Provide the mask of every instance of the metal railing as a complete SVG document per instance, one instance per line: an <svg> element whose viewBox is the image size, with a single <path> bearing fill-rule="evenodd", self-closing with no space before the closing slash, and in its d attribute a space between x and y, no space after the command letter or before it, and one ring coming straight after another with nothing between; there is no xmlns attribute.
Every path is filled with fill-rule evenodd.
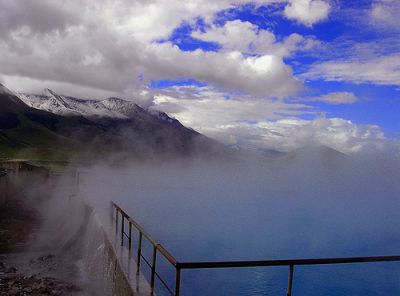
<svg viewBox="0 0 400 296"><path fill-rule="evenodd" d="M120 239L121 246L124 246L124 236L128 241L128 248L131 259L132 243L132 226L135 227L139 234L136 258L137 273L139 273L141 266L141 261L145 262L151 269L150 284L152 294L154 293L155 281L156 276L170 294L176 296L180 296L181 276L181 271L185 269L204 269L227 268L260 267L283 266L288 266L289 270L287 292L287 296L291 296L292 294L294 271L294 266L315 265L340 264L379 262L387 262L400 261L400 256L384 256L362 257L329 258L307 259L264 260L254 261L232 261L210 262L179 262L166 249L147 233L141 225L134 220L123 210L115 203L111 201L112 219L115 223L115 230ZM156 270L157 258L158 253L162 255L175 269L175 287L172 289ZM143 237L151 243L153 250L151 263L143 256L142 251ZM125 232L125 219L128 224L128 232Z"/></svg>
<svg viewBox="0 0 400 296"><path fill-rule="evenodd" d="M132 225L136 229L139 235L138 238L138 243L136 257L137 274L140 270L142 261L151 268L151 272L150 285L152 293L154 292L155 278L157 277L171 295L179 295L180 279L180 268L177 267L178 263L176 259L160 244L138 223L122 210L118 205L111 201L112 207L112 219L115 220L115 230L118 238L119 235L121 246L124 245L125 236L128 242L129 257L131 258L132 252ZM176 284L174 291L159 274L156 270L157 254L159 253L164 256L170 264L176 268ZM144 257L142 252L143 240L144 239L151 243L153 249L151 262ZM125 230L125 219L128 223L128 228L127 233ZM114 211L115 213L115 219L114 218Z"/></svg>

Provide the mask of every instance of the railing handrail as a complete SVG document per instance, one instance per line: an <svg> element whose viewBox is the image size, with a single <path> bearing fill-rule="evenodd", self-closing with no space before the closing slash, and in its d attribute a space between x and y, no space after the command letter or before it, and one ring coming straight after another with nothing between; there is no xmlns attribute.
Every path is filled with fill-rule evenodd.
<svg viewBox="0 0 400 296"><path fill-rule="evenodd" d="M328 258L285 259L275 260L232 261L189 262L179 262L163 245L159 243L137 222L133 219L121 208L115 202L111 201L112 207L122 214L121 237L121 245L123 245L123 238L125 234L129 240L129 250L131 250L131 224L139 231L139 242L137 262L138 273L140 268L140 258L144 258L141 253L142 235L153 245L153 261L151 265L145 260L152 269L151 278L151 288L154 289L154 284L155 276L157 276L172 295L178 296L180 292L180 284L181 270L186 269L231 268L250 267L289 266L288 291L287 295L291 296L293 278L294 266L307 265L345 264L376 262L393 262L400 261L400 255L383 256L350 257ZM175 289L174 293L156 271L156 257L157 251L165 257L176 269ZM129 222L129 237L124 231L124 218ZM118 232L118 217L117 215L116 226Z"/></svg>
<svg viewBox="0 0 400 296"><path fill-rule="evenodd" d="M304 265L313 265L336 264L356 263L379 262L383 262L400 261L400 256L370 256L366 257L350 257L328 258L317 258L295 259L262 260L248 261L227 261L193 262L177 262L176 266L182 269L194 269L217 268L245 267L276 266Z"/></svg>
<svg viewBox="0 0 400 296"><path fill-rule="evenodd" d="M177 266L180 264L171 253L160 244L157 244L157 248L160 252L170 263L176 267Z"/></svg>
<svg viewBox="0 0 400 296"><path fill-rule="evenodd" d="M132 223L154 246L159 245L159 243L143 228L139 223L134 220L121 208L116 204L113 201L112 203L117 210L124 215L126 219Z"/></svg>

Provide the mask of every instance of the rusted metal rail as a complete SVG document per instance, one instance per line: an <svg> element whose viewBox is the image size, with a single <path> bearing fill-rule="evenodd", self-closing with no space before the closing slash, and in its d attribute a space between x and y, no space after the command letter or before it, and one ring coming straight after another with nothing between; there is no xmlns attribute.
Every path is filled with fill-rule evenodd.
<svg viewBox="0 0 400 296"><path fill-rule="evenodd" d="M132 246L132 225L139 233L136 258L137 272L139 273L142 260L150 267L151 271L150 284L152 293L154 293L155 279L158 278L162 284L171 295L180 296L181 276L181 271L185 269L204 269L227 268L261 267L282 266L289 266L287 296L291 296L292 292L294 273L294 266L315 265L340 264L350 264L374 262L400 262L400 256L384 256L362 257L329 258L307 259L295 259L273 260L243 261L197 262L178 262L173 255L169 252L151 236L146 231L141 225L134 220L122 209L115 203L111 201L111 217L115 224L115 230L117 235L120 239L121 246L123 246L125 236L128 241L128 248L131 258ZM156 270L158 253L162 255L175 269L175 285L172 289ZM143 256L142 251L143 237L152 244L153 250L151 262ZM125 233L125 220L127 221L129 230Z"/></svg>

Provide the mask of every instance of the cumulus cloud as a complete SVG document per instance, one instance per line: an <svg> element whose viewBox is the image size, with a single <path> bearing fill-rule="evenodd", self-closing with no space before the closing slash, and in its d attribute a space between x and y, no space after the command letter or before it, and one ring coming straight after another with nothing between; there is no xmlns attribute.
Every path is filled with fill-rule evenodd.
<svg viewBox="0 0 400 296"><path fill-rule="evenodd" d="M223 26L212 25L204 32L198 30L191 33L193 37L204 41L213 42L218 42L226 50L235 50L243 52L250 52L248 51L260 52L260 46L267 48L272 46L276 42L274 34L267 30L259 30L257 26L247 21L235 20L226 22Z"/></svg>
<svg viewBox="0 0 400 296"><path fill-rule="evenodd" d="M369 12L369 15L373 25L381 27L390 28L397 30L400 30L400 25L398 19L400 8L400 2L396 0L380 0L373 3Z"/></svg>
<svg viewBox="0 0 400 296"><path fill-rule="evenodd" d="M377 126L373 125L357 125L350 121L339 118L318 118L313 120L291 119L282 119L274 121L267 121L254 124L241 123L239 124L229 124L220 128L219 130L214 130L213 136L227 141L255 149L269 149L286 152L311 145L321 145L333 148L344 153L353 153L371 149L375 150L383 148L385 139L383 131Z"/></svg>
<svg viewBox="0 0 400 296"><path fill-rule="evenodd" d="M227 124L240 122L249 120L254 121L263 121L267 119L277 119L281 117L277 113L284 113L292 116L304 113L311 108L301 104L287 104L280 100L258 98L242 95L232 95L218 91L209 87L192 87L174 87L155 94L153 108L167 112L177 117L183 123L207 134L211 130Z"/></svg>
<svg viewBox="0 0 400 296"><path fill-rule="evenodd" d="M292 71L290 67L286 65L281 57L274 55L252 56L247 57L238 51L215 53L217 52L206 52L199 50L192 52L182 52L175 46L168 44L160 44L158 45L152 45L147 52L146 62L150 64L154 63L154 67L147 69L147 74L153 79L180 79L188 76L207 83L232 90L244 91L256 95L284 97L297 92L302 87L302 82L293 77Z"/></svg>
<svg viewBox="0 0 400 296"><path fill-rule="evenodd" d="M311 97L302 99L298 99L301 101L308 102L324 102L324 103L336 105L341 104L352 104L356 102L357 102L357 98L353 93L349 92L334 92L326 94L316 97Z"/></svg>
<svg viewBox="0 0 400 296"><path fill-rule="evenodd" d="M98 4L93 4L100 11L107 7L109 17L113 17L118 16L118 20L114 20L119 28L128 31L139 40L152 41L164 38L171 34L173 30L183 22L191 23L195 21L197 17L201 17L207 22L213 21L215 13L223 10L237 7L244 4L251 3L257 5L264 5L276 2L282 2L282 0L202 0L189 0L185 1L177 0L137 0L133 1L127 0L120 0L118 1L108 0L97 1ZM87 2L94 2L90 0L84 0Z"/></svg>
<svg viewBox="0 0 400 296"><path fill-rule="evenodd" d="M247 21L236 20L226 22L223 26L213 25L209 26L204 32L199 30L192 32L192 37L205 41L212 42L216 42L222 46L223 50L228 51L239 51L243 53L258 54L272 54L284 57L292 55L295 51L304 50L309 50L320 43L312 37L304 37L298 34L294 33L285 38L284 42L277 42L275 35L271 32L267 30L259 29L259 27Z"/></svg>
<svg viewBox="0 0 400 296"><path fill-rule="evenodd" d="M311 66L308 72L303 75L304 78L313 79L323 79L331 81L349 81L357 83L371 83L381 85L400 85L400 53L393 53L382 56L378 56L364 60L353 59L348 61L344 60L335 60L317 63Z"/></svg>
<svg viewBox="0 0 400 296"><path fill-rule="evenodd" d="M305 25L310 27L314 24L327 18L331 8L330 4L326 1L322 0L289 0L289 2L285 8L284 11L285 16L290 19L293 19Z"/></svg>
<svg viewBox="0 0 400 296"><path fill-rule="evenodd" d="M284 121L284 117L294 118L305 113L315 114L315 110L305 104L307 99L288 104L279 98L297 95L304 83L293 74L292 68L285 62L297 52L312 49L319 44L314 38L293 34L277 38L272 31L262 29L248 22L236 20L217 25L213 22L218 12L245 4L266 5L270 3L285 3L285 17L310 26L327 18L331 7L327 1L319 0L186 0L104 0L100 1L84 0L66 0L60 3L50 0L27 1L23 0L0 0L0 73L2 81L19 91L39 90L45 85L63 93L94 98L109 96L135 97L140 104L167 111L189 126L224 141L257 147L284 150L295 148L307 142L324 143L342 151L355 151L370 144L374 139L379 142L383 136L379 128L372 126L360 126L342 119L299 120ZM372 81L381 84L399 84L399 57L395 54L377 58L367 63L353 59L337 62L320 62L313 65L304 78L335 80L346 80L359 82ZM204 30L193 32L192 37L207 41L218 42L222 48L216 52L198 50L184 51L168 41L174 30L183 24L194 25L200 17L206 25ZM153 90L146 87L150 81L166 79L178 80L188 78L207 83L205 88L192 87ZM332 104L355 102L356 98L350 93L332 93L311 99Z"/></svg>
<svg viewBox="0 0 400 296"><path fill-rule="evenodd" d="M216 12L242 4L249 1L184 1L173 0L133 1L92 1L84 0L79 2L70 0L65 1L59 6L54 6L53 2L44 0L36 1L42 10L41 14L27 15L27 19L20 17L26 14L25 1L19 0L12 2L1 0L2 13L8 13L9 9L15 17L14 23L6 20L3 27L8 36L0 39L0 67L2 75L27 77L33 79L51 80L65 83L76 84L82 87L102 89L106 92L121 93L133 87L138 87L152 80L165 79L182 79L191 78L227 89L232 89L257 95L284 97L295 93L302 87L302 82L295 78L290 68L278 54L265 54L254 57L247 57L239 51L207 52L200 50L192 52L184 52L169 42L161 43L155 41L168 37L176 27L185 21L190 22L199 17L206 19L212 18ZM55 18L51 17L46 20L47 15L54 12ZM259 4L272 1L255 1ZM72 10L78 15L70 15Z"/></svg>
<svg viewBox="0 0 400 296"><path fill-rule="evenodd" d="M185 124L192 127L209 136L229 144L252 149L271 149L281 151L290 151L309 145L323 145L331 147L345 153L351 153L369 149L380 149L385 141L384 133L377 125L359 125L341 118L330 118L318 117L315 109L303 104L286 104L279 100L263 99L244 96L231 96L208 87L192 87L175 87L156 94L153 108L168 112ZM306 120L297 118L302 114L307 114L317 116L314 120ZM330 95L335 98L335 93Z"/></svg>
<svg viewBox="0 0 400 296"><path fill-rule="evenodd" d="M25 77L17 76L0 75L0 82L7 86L7 87L15 92L20 93L28 93L41 94L44 90L44 88L48 88L54 90L58 93L76 97L84 99L104 99L110 97L114 97L119 96L126 99L132 99L132 93L126 94L122 94L118 92L113 92L100 89L82 86L75 84L68 83L64 82L60 82L49 80L34 79ZM140 96L134 96L139 99L140 99Z"/></svg>
<svg viewBox="0 0 400 296"><path fill-rule="evenodd" d="M62 4L49 0L34 1L14 0L15 1L0 0L0 37L7 37L8 34L16 30L19 30L24 27L35 32L45 33L55 30L63 30L70 25L79 23L79 15L67 5Z"/></svg>

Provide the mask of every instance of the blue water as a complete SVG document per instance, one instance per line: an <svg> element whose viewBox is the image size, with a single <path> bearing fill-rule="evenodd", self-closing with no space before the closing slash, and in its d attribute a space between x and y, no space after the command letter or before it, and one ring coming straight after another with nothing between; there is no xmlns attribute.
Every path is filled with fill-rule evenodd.
<svg viewBox="0 0 400 296"><path fill-rule="evenodd" d="M397 162L385 161L373 162L364 160L352 162L345 160L337 164L301 161L262 163L219 164L165 165L157 167L133 167L124 171L98 172L97 178L104 178L104 187L99 186L92 192L99 196L111 196L138 221L180 261L249 260L394 255L400 255L400 181L400 167ZM400 295L400 263L368 263L360 264L295 267L293 287L293 295ZM286 295L288 267L256 267L255 268L204 270L185 270L182 274L182 295ZM173 269L161 259L157 269L173 288ZM158 283L158 295L167 295ZM145 247L146 257L151 258L150 249Z"/></svg>

